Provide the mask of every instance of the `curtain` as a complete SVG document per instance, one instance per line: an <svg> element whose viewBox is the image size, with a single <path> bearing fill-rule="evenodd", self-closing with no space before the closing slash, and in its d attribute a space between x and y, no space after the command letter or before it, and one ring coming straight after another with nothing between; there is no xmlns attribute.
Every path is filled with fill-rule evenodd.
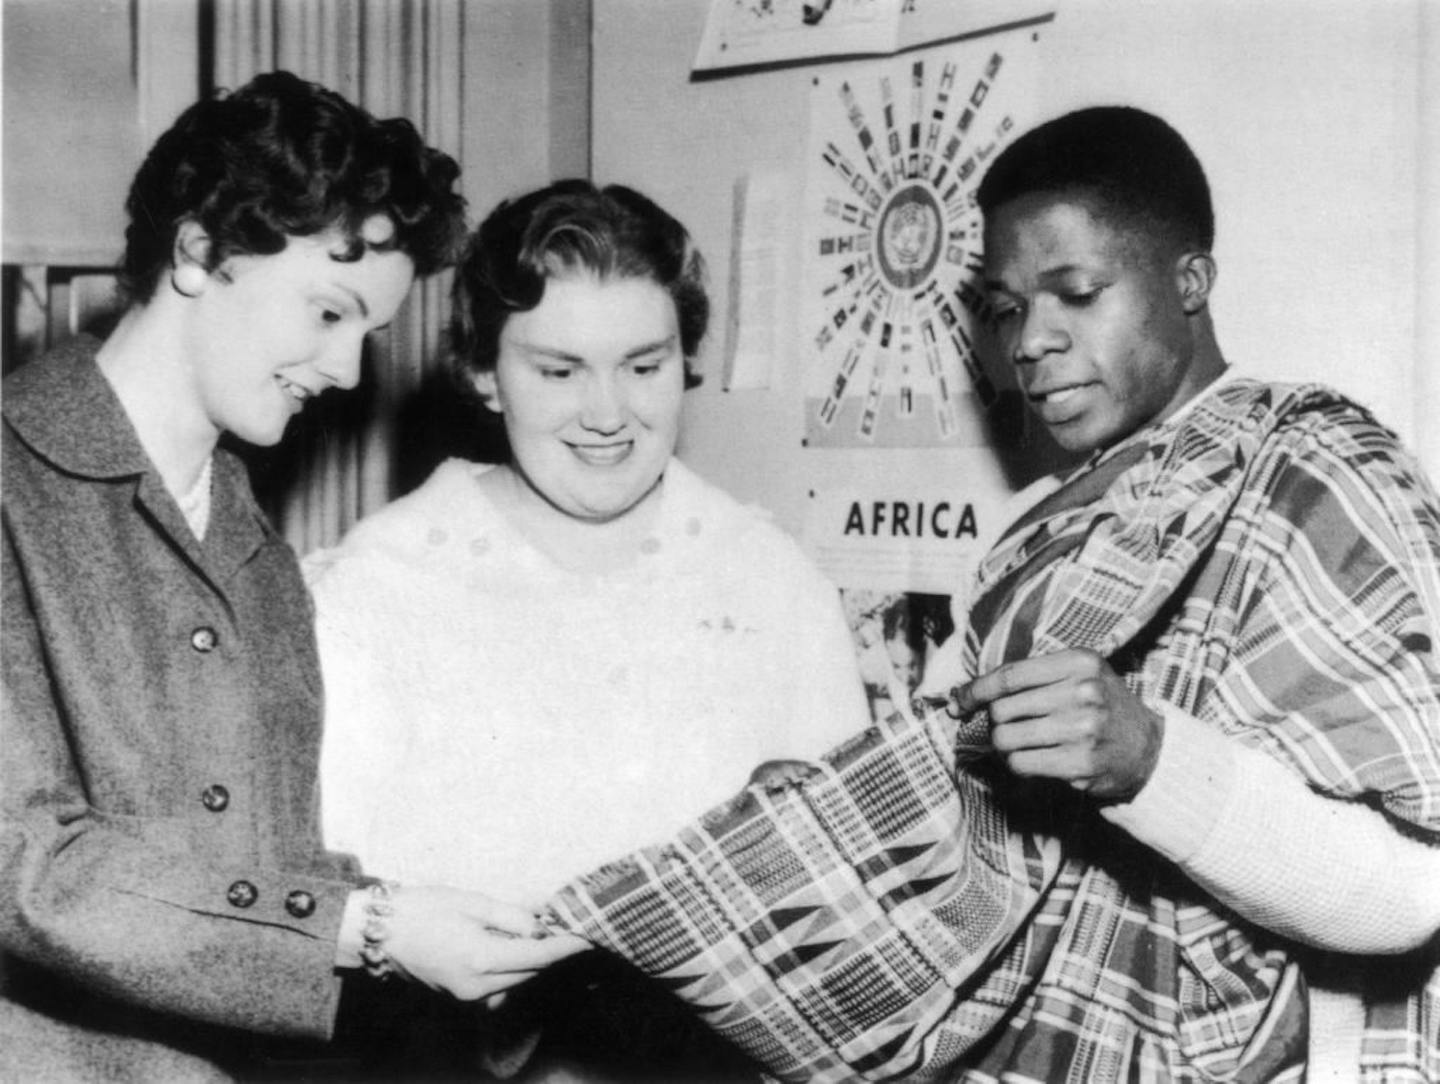
<svg viewBox="0 0 1440 1084"><path fill-rule="evenodd" d="M263 71L283 69L330 87L380 117L409 117L428 142L462 161L464 21L461 0L215 0L213 11L213 85L235 88ZM394 322L367 345L362 391L324 395L295 425L280 448L252 459L257 492L288 541L301 553L335 542L353 522L395 497L404 449L399 419L404 404L442 362L440 334L447 308L449 273L419 282Z"/></svg>

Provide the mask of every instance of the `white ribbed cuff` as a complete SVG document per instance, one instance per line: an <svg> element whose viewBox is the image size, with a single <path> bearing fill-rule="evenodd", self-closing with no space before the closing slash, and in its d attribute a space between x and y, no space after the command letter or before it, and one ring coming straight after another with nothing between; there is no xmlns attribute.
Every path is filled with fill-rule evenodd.
<svg viewBox="0 0 1440 1084"><path fill-rule="evenodd" d="M1102 807L1101 814L1142 842L1178 864L1184 864L1200 851L1213 831L1221 811L1225 809L1236 781L1232 740L1171 705L1162 704L1157 707L1165 721L1160 753L1150 779L1132 800Z"/></svg>
<svg viewBox="0 0 1440 1084"><path fill-rule="evenodd" d="M1404 836L1378 811L1358 802L1329 797L1311 790L1305 781L1260 749L1250 748L1180 712L1167 708L1161 754L1154 774L1134 800L1102 809L1107 818L1177 865L1214 899L1256 924L1282 936L1326 950L1367 954L1408 952L1427 943L1440 927L1440 847Z"/></svg>

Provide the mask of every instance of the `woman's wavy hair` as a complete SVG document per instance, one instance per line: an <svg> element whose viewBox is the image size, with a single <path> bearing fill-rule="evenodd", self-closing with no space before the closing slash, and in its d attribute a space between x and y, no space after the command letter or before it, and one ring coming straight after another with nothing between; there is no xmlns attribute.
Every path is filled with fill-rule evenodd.
<svg viewBox="0 0 1440 1084"><path fill-rule="evenodd" d="M683 225L646 196L622 185L597 186L586 180L563 180L498 205L472 235L454 278L449 341L458 376L495 370L501 333L511 314L533 310L542 302L547 279L587 273L603 280L633 278L652 280L671 296L676 309L687 389L702 382L693 365L709 320L704 261Z"/></svg>
<svg viewBox="0 0 1440 1084"><path fill-rule="evenodd" d="M342 259L358 260L367 249L400 250L413 260L417 275L427 275L454 262L465 237L465 200L454 188L460 169L452 157L425 144L412 124L403 118L379 119L329 89L281 70L260 75L233 92L220 92L189 107L155 143L133 180L126 207L130 220L118 279L129 300L142 303L150 299L164 270L170 266L177 231L183 222L193 219L211 238L206 270L215 270L231 255L273 255L285 249L289 237L313 235L334 228L350 239ZM390 239L378 244L361 239L361 226L375 214L387 215L396 228Z"/></svg>

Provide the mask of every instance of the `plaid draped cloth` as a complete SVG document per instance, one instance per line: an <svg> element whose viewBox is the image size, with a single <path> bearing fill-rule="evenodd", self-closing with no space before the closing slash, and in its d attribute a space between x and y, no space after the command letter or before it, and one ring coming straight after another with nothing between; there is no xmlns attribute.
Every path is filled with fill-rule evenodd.
<svg viewBox="0 0 1440 1084"><path fill-rule="evenodd" d="M934 707L910 722L897 714L827 754L829 773L775 796L748 788L662 844L644 848L566 886L551 902L560 923L636 964L782 1080L1303 1080L1307 1036L1305 972L1320 958L1230 914L1063 786L1014 780L989 756L984 712L958 722ZM1440 502L1393 436L1357 407L1323 389L1232 381L1205 393L1177 417L1104 452L1014 525L981 564L965 639L967 673L984 673L1005 661L1075 646L1097 650L1147 702L1167 701L1244 744L1261 747L1326 795L1372 803L1405 829L1440 843L1440 688L1435 651L1440 628ZM1434 951L1416 958L1345 962L1367 1009L1361 1080L1440 1081L1440 972Z"/></svg>

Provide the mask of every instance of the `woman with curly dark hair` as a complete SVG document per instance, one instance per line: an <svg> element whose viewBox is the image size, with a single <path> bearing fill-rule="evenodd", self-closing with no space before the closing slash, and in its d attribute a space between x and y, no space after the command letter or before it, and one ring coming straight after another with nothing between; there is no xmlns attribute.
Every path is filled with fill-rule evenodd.
<svg viewBox="0 0 1440 1084"><path fill-rule="evenodd" d="M325 1039L333 1030L342 986L394 971L468 1000L493 995L577 946L539 933L528 913L467 892L366 882L353 859L322 849L316 780L322 696L310 604L294 555L258 512L239 459L218 445L223 434L268 447L315 395L357 384L364 337L393 319L415 279L452 262L465 225L456 164L401 119L379 120L327 89L278 71L191 106L156 143L134 180L121 282L130 304L104 342L83 337L16 371L3 386L3 790L0 794L0 1079L198 1079L254 1070L259 1034Z"/></svg>

